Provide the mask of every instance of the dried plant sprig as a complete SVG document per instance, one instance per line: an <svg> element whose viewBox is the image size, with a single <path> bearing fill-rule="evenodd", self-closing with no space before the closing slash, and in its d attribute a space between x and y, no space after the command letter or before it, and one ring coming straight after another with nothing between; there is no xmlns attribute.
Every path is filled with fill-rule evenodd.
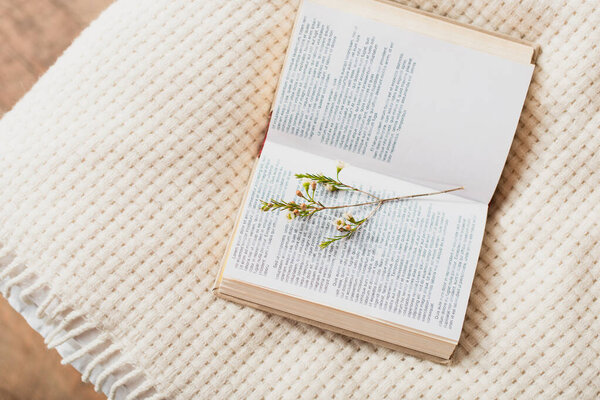
<svg viewBox="0 0 600 400"><path fill-rule="evenodd" d="M339 179L340 172L345 168L346 164L342 162L338 162L336 170L336 179L329 177L321 173L315 174L307 173L295 174L296 178L301 180L301 187L305 190L296 190L296 196L304 200L298 204L294 201L287 202L282 200L261 201L261 211L287 211L287 218L292 220L297 217L308 218L320 211L365 206L375 206L367 216L357 220L351 213L344 213L342 217L335 220L334 225L340 234L331 237L327 237L318 245L323 249L337 241L351 237L360 227L376 213L383 204L389 202L443 194L465 189L462 187L458 187L441 191L384 198L380 198L373 194L344 183ZM366 202L328 206L315 199L316 188L320 185L330 192L341 191L355 191L366 195L376 200Z"/></svg>

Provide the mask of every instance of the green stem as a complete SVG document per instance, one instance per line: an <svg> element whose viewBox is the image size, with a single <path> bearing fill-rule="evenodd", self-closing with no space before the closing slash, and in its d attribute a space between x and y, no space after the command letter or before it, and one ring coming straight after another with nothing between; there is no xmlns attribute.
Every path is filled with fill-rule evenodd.
<svg viewBox="0 0 600 400"><path fill-rule="evenodd" d="M378 201L383 200L378 197L370 193L357 188L346 184L339 181L339 176L338 179L338 183L349 189L353 191L359 192L369 196L377 200Z"/></svg>
<svg viewBox="0 0 600 400"><path fill-rule="evenodd" d="M355 207L370 205L379 204L381 205L387 202L428 196L443 194L465 189L463 187L459 187L457 188L449 189L441 191L425 193L410 195L400 196L382 199L378 199L377 201L358 203L346 205L332 206L323 206L322 210L323 209L337 209ZM370 194L372 197L376 197Z"/></svg>

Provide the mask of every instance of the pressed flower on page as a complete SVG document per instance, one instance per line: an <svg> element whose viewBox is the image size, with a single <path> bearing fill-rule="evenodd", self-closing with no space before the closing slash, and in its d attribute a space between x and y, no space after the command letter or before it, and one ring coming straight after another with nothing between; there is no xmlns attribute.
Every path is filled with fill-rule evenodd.
<svg viewBox="0 0 600 400"><path fill-rule="evenodd" d="M373 194L342 182L339 175L342 170L348 166L342 161L338 161L336 165L336 178L328 177L322 173L314 174L307 173L294 175L300 182L301 189L296 190L295 195L304 201L298 205L295 201L288 201L272 199L268 201L261 200L260 208L264 211L285 211L287 219L292 220L299 218L309 218L318 212L348 208L370 207L371 211L362 219L356 219L350 212L346 212L340 217L335 219L333 224L340 234L325 238L319 245L322 249L339 240L349 238L387 202L437 195L464 189L461 187L434 192L385 198L380 198ZM336 192L351 191L360 193L368 197L369 201L358 203L331 205L326 205L321 201L317 199L317 189L320 185L327 192Z"/></svg>

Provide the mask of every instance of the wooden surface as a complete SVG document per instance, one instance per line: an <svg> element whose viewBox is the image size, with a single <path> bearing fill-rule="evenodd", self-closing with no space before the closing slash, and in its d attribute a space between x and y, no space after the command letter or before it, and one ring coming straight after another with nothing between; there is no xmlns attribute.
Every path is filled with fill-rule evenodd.
<svg viewBox="0 0 600 400"><path fill-rule="evenodd" d="M40 400L79 399L84 400L105 399L104 395L95 392L92 385L81 382L81 376L72 366L64 366L60 364L60 357L56 351L47 349L41 336L35 332L19 314L11 308L6 300L0 295L0 400Z"/></svg>
<svg viewBox="0 0 600 400"><path fill-rule="evenodd" d="M42 73L47 70L72 41L112 0L0 0L0 114L9 110L16 102L35 82Z"/></svg>
<svg viewBox="0 0 600 400"><path fill-rule="evenodd" d="M25 93L83 29L109 4L112 0L0 0L0 115L8 111ZM42 337L34 331L18 313L12 309L6 300L0 295L0 400L28 400L105 399L103 395L96 393L91 385L82 383L80 374L72 367L61 365L58 353L45 347Z"/></svg>

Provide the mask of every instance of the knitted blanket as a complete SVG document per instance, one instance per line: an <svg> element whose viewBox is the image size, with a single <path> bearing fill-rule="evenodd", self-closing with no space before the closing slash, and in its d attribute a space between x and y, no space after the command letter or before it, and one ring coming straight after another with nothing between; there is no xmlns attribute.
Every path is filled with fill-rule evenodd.
<svg viewBox="0 0 600 400"><path fill-rule="evenodd" d="M450 365L443 366L214 298L210 291L253 161L258 152L297 7L297 1L238 0L218 1L159 0L148 2L122 0L115 3L81 35L40 81L0 122L0 286L5 297L18 292L22 301L35 307L39 318L52 329L44 334L51 347L75 340L81 345L64 359L69 363L84 358L83 375L112 396L125 387L128 398L390 398L598 398L600 394L600 264L600 135L600 10L594 0L501 2L478 0L452 2L444 0L408 1L408 5L540 44L541 51L511 152L493 201L460 344Z"/></svg>

